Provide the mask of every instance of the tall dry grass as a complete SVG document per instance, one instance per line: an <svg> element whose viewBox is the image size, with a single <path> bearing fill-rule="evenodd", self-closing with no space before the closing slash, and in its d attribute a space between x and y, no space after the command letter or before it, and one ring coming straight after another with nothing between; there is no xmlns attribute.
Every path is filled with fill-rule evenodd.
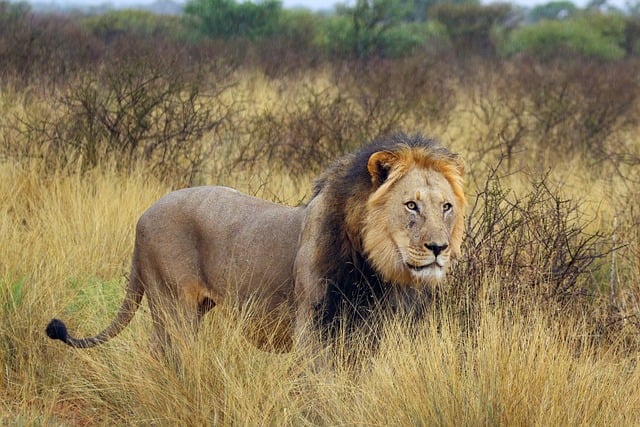
<svg viewBox="0 0 640 427"><path fill-rule="evenodd" d="M470 323L449 305L436 306L414 337L400 321L389 324L379 352L359 360L357 368L339 367L333 372L311 373L297 354L270 354L256 350L239 332L248 325L234 323L221 312L209 315L196 341L183 343L184 366L176 371L151 355L147 343L150 315L141 309L128 330L108 344L92 350L73 350L45 338L42 329L52 315L64 315L79 334L92 334L107 323L119 304L132 245L132 229L138 214L166 189L160 184L149 184L139 177L104 171L88 177L44 177L31 166L3 166L0 193L6 202L2 207L2 344L0 356L5 363L1 386L2 424L23 425L414 425L633 425L640 422L640 373L635 356L594 345L582 335L589 331L581 318L568 316L557 322L541 307L529 307L521 312L517 305L494 304L501 280L497 277L480 284L480 318Z"/></svg>
<svg viewBox="0 0 640 427"><path fill-rule="evenodd" d="M3 202L0 227L2 239L2 318L0 356L4 363L0 423L12 425L150 425L634 425L640 422L640 372L635 355L589 341L588 319L573 315L552 317L540 302L523 309L517 303L497 302L503 278L495 277L479 284L479 317L470 322L454 304L436 306L415 337L399 322L389 324L379 352L358 360L358 368L339 367L332 373L312 373L297 354L269 354L257 350L240 334L245 325L213 310L195 342L184 342L184 366L177 371L153 357L148 347L149 313L141 309L128 330L108 344L92 350L73 350L45 338L42 329L52 315L68 318L72 330L81 335L95 333L110 320L121 300L132 247L133 228L138 215L166 190L165 185L103 169L87 176L42 176L34 165L2 165L0 191Z"/></svg>
<svg viewBox="0 0 640 427"><path fill-rule="evenodd" d="M215 309L207 317L196 341L183 341L183 364L177 370L154 358L147 344L151 318L144 306L127 330L107 344L91 350L74 350L46 338L42 330L52 316L65 318L74 334L93 335L109 322L123 298L133 244L133 229L140 213L176 184L150 175L144 165L125 168L114 166L112 158L92 169L46 168L34 155L0 158L0 358L4 368L0 377L0 425L588 425L636 425L640 424L640 372L637 361L640 303L640 242L638 233L637 172L623 162L586 156L562 157L552 147L538 146L537 121L527 122L520 140L508 122L509 112L531 118L501 103L501 87L462 86L449 95L441 125L429 123L424 98L394 100L393 93L416 93L403 77L387 81L373 73L356 87L357 78L350 74L334 77L326 69L300 79L271 79L244 71L235 76L242 82L223 94L233 99L251 100L222 129L220 138L203 137L214 148L197 182L224 184L272 200L295 205L308 197L314 173L289 167L284 156L295 142L328 157L387 127L434 134L468 159L470 201L481 200L490 169L503 161L497 173L510 197L500 201L500 210L532 192L531 182L544 175L557 200L578 199L582 217L571 219L586 232L602 232L613 240L595 268L580 276L576 294L555 299L541 289L518 289L528 278L505 275L505 267L520 275L537 265L483 264L481 274L452 281L433 309L414 335L400 320L390 322L377 353L351 348L357 356L353 364L340 364L331 372L310 372L300 353L272 354L258 351L241 335L248 322ZM613 137L619 149L638 150L633 128L627 127ZM28 143L15 128L1 128L14 148ZM576 124L572 121L569 127L548 132L553 145ZM467 253L458 271L467 271L480 254ZM492 112L480 94L486 89L498 107ZM289 163L305 161L308 151L296 152ZM7 100L5 114L24 107ZM309 171L322 166L310 160ZM470 220L483 219L477 209ZM339 149L329 143L344 142Z"/></svg>

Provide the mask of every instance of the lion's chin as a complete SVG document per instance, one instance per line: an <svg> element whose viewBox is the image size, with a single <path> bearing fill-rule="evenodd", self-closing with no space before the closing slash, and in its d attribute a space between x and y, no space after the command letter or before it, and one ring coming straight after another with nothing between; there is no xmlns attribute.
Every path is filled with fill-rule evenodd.
<svg viewBox="0 0 640 427"><path fill-rule="evenodd" d="M427 264L418 266L408 263L406 264L414 281L418 283L427 282L438 282L445 278L446 271L445 266L438 262L434 261L434 262Z"/></svg>

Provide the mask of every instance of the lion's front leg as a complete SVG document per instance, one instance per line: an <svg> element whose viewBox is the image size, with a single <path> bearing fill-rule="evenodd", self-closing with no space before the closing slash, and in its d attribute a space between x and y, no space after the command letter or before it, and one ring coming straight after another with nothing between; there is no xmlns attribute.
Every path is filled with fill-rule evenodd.
<svg viewBox="0 0 640 427"><path fill-rule="evenodd" d="M309 306L305 307L299 306L296 312L294 331L294 349L299 357L301 357L308 370L314 373L321 373L333 367L333 360L331 356L331 344L327 339L327 334L322 332L322 327L317 320L316 310Z"/></svg>
<svg viewBox="0 0 640 427"><path fill-rule="evenodd" d="M294 348L297 353L302 356L312 371L319 372L331 366L329 354L329 344L326 339L327 335L322 329L322 312L327 292L327 282L314 272L313 258L309 252L314 250L313 245L309 243L303 243L298 253L295 264L294 304L295 308L294 333Z"/></svg>
<svg viewBox="0 0 640 427"><path fill-rule="evenodd" d="M303 225L299 241L299 245L294 264L294 305L295 309L294 332L294 350L305 359L305 363L310 367L312 371L317 372L331 366L328 348L330 344L326 339L327 335L323 330L322 318L328 289L327 282L318 265L319 259L318 251L323 230L321 225L326 214L324 204L324 195L320 194L312 200L306 209L307 213Z"/></svg>

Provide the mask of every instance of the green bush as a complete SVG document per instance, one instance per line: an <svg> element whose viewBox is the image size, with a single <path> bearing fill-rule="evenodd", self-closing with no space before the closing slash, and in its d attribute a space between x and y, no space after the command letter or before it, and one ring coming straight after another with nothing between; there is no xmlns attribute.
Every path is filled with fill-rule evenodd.
<svg viewBox="0 0 640 427"><path fill-rule="evenodd" d="M533 22L538 22L542 20L560 20L575 16L578 12L578 8L570 1L562 0L560 1L552 1L545 4L538 5L532 8L529 14L529 19Z"/></svg>
<svg viewBox="0 0 640 427"><path fill-rule="evenodd" d="M277 0L266 0L255 3L248 1L239 4L233 0L190 0L186 5L184 10L185 14L200 35L213 38L228 39L238 37L253 39L257 39L277 34L280 28L280 19L282 15L282 3Z"/></svg>
<svg viewBox="0 0 640 427"><path fill-rule="evenodd" d="M435 36L433 26L423 23L404 23L389 30L383 39L381 48L385 56L390 57L395 57L404 56L412 53L415 49L428 44Z"/></svg>
<svg viewBox="0 0 640 427"><path fill-rule="evenodd" d="M503 53L507 56L519 54L525 54L538 57L542 59L547 59L569 53L585 57L604 60L614 60L622 58L625 54L623 47L625 26L623 18L616 15L590 15L565 21L553 21L545 20L533 25L523 27L513 32L508 39L503 48Z"/></svg>
<svg viewBox="0 0 640 427"><path fill-rule="evenodd" d="M353 48L353 37L350 20L347 16L334 16L321 23L320 28L314 42L318 46L324 50L332 54L342 56L349 54Z"/></svg>
<svg viewBox="0 0 640 427"><path fill-rule="evenodd" d="M318 30L320 23L323 19L320 15L304 10L295 10L284 9L279 20L279 29L278 36L289 40L296 45L306 45L311 44Z"/></svg>
<svg viewBox="0 0 640 427"><path fill-rule="evenodd" d="M138 10L116 10L85 18L81 21L83 26L96 36L100 38L108 40L114 37L121 36L149 36L154 37L175 36L186 32L181 17L173 16L159 15L148 11Z"/></svg>
<svg viewBox="0 0 640 427"><path fill-rule="evenodd" d="M406 22L399 19L392 24L372 20L364 22L362 15L359 20L353 17L357 10L342 10L340 15L329 18L323 21L320 26L315 40L315 44L331 54L342 56L371 57L400 57L409 55L418 48L426 46L432 40L437 39L438 35L436 28L432 23L418 22Z"/></svg>
<svg viewBox="0 0 640 427"><path fill-rule="evenodd" d="M418 41L412 33L417 27L407 27L403 29L407 8L405 4L396 0L357 0L353 6L344 4L337 8L337 17L331 20L325 31L324 45L333 53L349 53L359 57L379 56L391 53L392 50L397 54L404 50L410 50Z"/></svg>
<svg viewBox="0 0 640 427"><path fill-rule="evenodd" d="M498 3L487 6L473 3L446 3L438 4L432 7L429 12L430 17L442 25L456 52L463 55L471 53L478 53L484 55L494 55L496 50L493 36L495 30L507 17L511 11L511 5Z"/></svg>

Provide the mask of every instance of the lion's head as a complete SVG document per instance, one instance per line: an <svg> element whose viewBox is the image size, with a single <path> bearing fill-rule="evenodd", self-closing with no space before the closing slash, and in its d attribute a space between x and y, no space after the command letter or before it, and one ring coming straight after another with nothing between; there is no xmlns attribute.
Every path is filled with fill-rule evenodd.
<svg viewBox="0 0 640 427"><path fill-rule="evenodd" d="M431 140L416 136L400 134L375 141L354 154L339 161L321 178L316 187L316 194L324 193L333 213L327 216L324 229L332 237L323 239L321 253L330 254L324 258L327 272L334 265L351 265L355 252L368 261L379 280L392 284L413 287L436 282L444 278L451 260L459 255L464 231L464 212L466 204L463 188L464 163L459 157ZM345 261L336 262L338 258Z"/></svg>
<svg viewBox="0 0 640 427"><path fill-rule="evenodd" d="M413 285L441 280L445 275L451 260L459 255L463 235L465 199L462 186L464 166L460 159L442 150L427 146L414 147L400 143L392 150L377 151L370 155L367 165L373 189L366 201L362 233L363 251L377 272L387 281L402 285Z"/></svg>

